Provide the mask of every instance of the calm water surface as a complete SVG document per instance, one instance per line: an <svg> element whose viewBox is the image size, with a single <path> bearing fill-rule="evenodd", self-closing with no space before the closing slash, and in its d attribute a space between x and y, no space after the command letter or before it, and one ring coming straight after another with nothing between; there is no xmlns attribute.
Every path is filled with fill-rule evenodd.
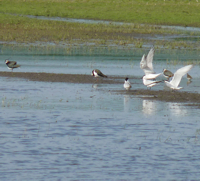
<svg viewBox="0 0 200 181"><path fill-rule="evenodd" d="M199 138L200 130L200 113L197 106L189 106L183 103L155 101L127 95L117 95L111 90L123 90L123 84L111 85L33 82L23 79L0 77L0 91L1 95L0 128L0 180L98 180L198 180L200 176L200 142ZM143 53L147 53L148 49L141 51L136 51L135 55L124 57L102 55L96 56L69 56L55 55L29 54L25 52L5 51L1 52L0 71L10 71L5 67L4 60L9 57L22 65L21 69L14 70L20 72L44 72L82 74L90 74L93 68L98 68L108 75L115 75L130 76L134 89L145 88L140 77L144 74L139 68L139 62ZM166 67L174 71L185 63L174 65L166 64L168 52L163 52L156 53L155 62L155 71L159 72ZM190 73L193 77L193 82L188 85L185 77L181 83L185 91L200 91L199 82L199 67L197 64ZM183 61L187 61L191 56L193 60L199 60L199 53L186 53L173 53L168 56L180 60L184 57ZM161 84L153 89L163 90L163 85Z"/></svg>

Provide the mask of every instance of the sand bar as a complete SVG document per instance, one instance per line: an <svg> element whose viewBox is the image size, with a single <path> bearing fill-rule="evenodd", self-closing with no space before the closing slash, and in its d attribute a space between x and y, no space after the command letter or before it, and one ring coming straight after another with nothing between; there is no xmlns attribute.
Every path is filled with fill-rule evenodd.
<svg viewBox="0 0 200 181"><path fill-rule="evenodd" d="M80 74L65 74L45 73L23 72L0 72L0 76L4 77L13 78L21 78L25 79L29 81L34 81L55 82L64 82L68 83L95 84L123 84L123 81L124 77L116 77L114 76L106 78L96 78L90 75ZM127 95L132 95L147 99L166 101L173 102L185 102L200 103L200 93L185 92L181 90L179 91L169 91L159 90L159 91L143 89L131 90L127 91L122 89L117 91L112 91L113 93Z"/></svg>

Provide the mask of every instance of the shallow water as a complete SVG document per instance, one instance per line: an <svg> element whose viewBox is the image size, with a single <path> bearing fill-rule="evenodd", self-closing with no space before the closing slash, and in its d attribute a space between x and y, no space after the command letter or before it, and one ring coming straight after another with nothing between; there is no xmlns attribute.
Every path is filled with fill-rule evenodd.
<svg viewBox="0 0 200 181"><path fill-rule="evenodd" d="M0 77L1 106L0 121L0 136L1 140L0 155L0 180L7 180L89 180L98 178L104 180L198 180L200 176L199 170L200 166L199 158L200 144L199 136L200 132L199 109L195 106L187 106L186 103L166 102L145 99L134 96L114 94L111 90L123 90L123 84L111 85L60 83L36 82L23 79ZM108 75L130 76L133 89L144 88L141 78L143 73L139 68L139 62L142 55L149 51L143 49L130 56L101 55L97 56L81 56L75 55L67 56L47 54L29 53L25 51L18 52L5 50L1 53L0 71L9 71L3 62L9 55L11 60L16 60L23 67L13 71L28 72L44 72L82 74L90 74L93 68L98 68ZM156 52L155 66L156 72L162 71L164 66L173 71L185 64L171 65L166 65L167 51ZM185 91L199 91L199 67L195 66L190 73L194 77L192 83L187 86L187 81L185 77L181 83ZM190 56L191 52L174 53L169 56L175 59L184 57L185 63ZM195 51L192 55L193 59L198 60L199 53ZM163 89L163 83L153 89Z"/></svg>
<svg viewBox="0 0 200 181"><path fill-rule="evenodd" d="M77 23L94 24L103 24L124 25L134 25L134 23L118 22L112 21L100 20L84 19L67 18L55 17L36 16L30 15L22 15L30 18L46 20L56 21L60 21L71 22ZM154 27L159 27L165 29L172 29L184 31L195 32L200 32L200 28L196 27L191 27L175 26L159 25L151 25ZM141 24L141 26L145 26L145 24ZM150 24L149 26L151 26Z"/></svg>

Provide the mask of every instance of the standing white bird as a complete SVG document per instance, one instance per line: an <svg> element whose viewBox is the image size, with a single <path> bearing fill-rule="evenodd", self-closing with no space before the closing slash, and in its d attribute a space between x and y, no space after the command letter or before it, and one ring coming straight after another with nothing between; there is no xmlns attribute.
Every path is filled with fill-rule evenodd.
<svg viewBox="0 0 200 181"><path fill-rule="evenodd" d="M182 87L178 87L183 76L192 69L193 65L189 65L185 66L179 69L175 72L173 77L171 81L170 82L166 81L165 82L166 86L167 86L172 89L174 90L178 90L183 88Z"/></svg>
<svg viewBox="0 0 200 181"><path fill-rule="evenodd" d="M132 88L130 81L129 83L129 78L126 78L124 82L124 87L126 90L130 90L131 86Z"/></svg>

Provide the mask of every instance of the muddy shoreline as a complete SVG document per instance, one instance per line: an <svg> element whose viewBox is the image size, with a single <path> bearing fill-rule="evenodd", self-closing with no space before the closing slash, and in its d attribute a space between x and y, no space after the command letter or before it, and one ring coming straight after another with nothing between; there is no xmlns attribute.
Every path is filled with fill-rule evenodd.
<svg viewBox="0 0 200 181"><path fill-rule="evenodd" d="M200 95L199 93L195 93L182 91L174 91L156 90L139 89L137 90L131 90L127 91L123 90L118 91L114 91L116 94L131 95L137 96L141 98L152 100L157 100L169 102L187 102L196 103L200 103Z"/></svg>
<svg viewBox="0 0 200 181"><path fill-rule="evenodd" d="M0 76L2 77L17 78L21 78L26 79L30 81L34 81L51 82L57 82L76 83L80 83L97 84L95 83L104 84L113 84L122 83L117 79L121 79L121 77L116 77L100 78L96 78L90 75L82 74L61 74L49 73L45 73L23 72L0 72ZM124 77L123 78L124 80Z"/></svg>
<svg viewBox="0 0 200 181"><path fill-rule="evenodd" d="M56 82L77 83L86 84L84 83L91 84L123 84L124 78L125 77L119 77L111 76L107 78L94 78L94 77L90 75L80 74L65 74L45 73L23 72L0 72L0 76L2 77L13 78L22 78L27 80L28 81L33 81L52 82ZM200 103L200 94L198 93L187 92L181 91L173 91L157 90L138 89L136 90L130 90L128 91L124 90L112 91L113 93L118 94L128 95L132 95L147 99L174 102L183 102Z"/></svg>

